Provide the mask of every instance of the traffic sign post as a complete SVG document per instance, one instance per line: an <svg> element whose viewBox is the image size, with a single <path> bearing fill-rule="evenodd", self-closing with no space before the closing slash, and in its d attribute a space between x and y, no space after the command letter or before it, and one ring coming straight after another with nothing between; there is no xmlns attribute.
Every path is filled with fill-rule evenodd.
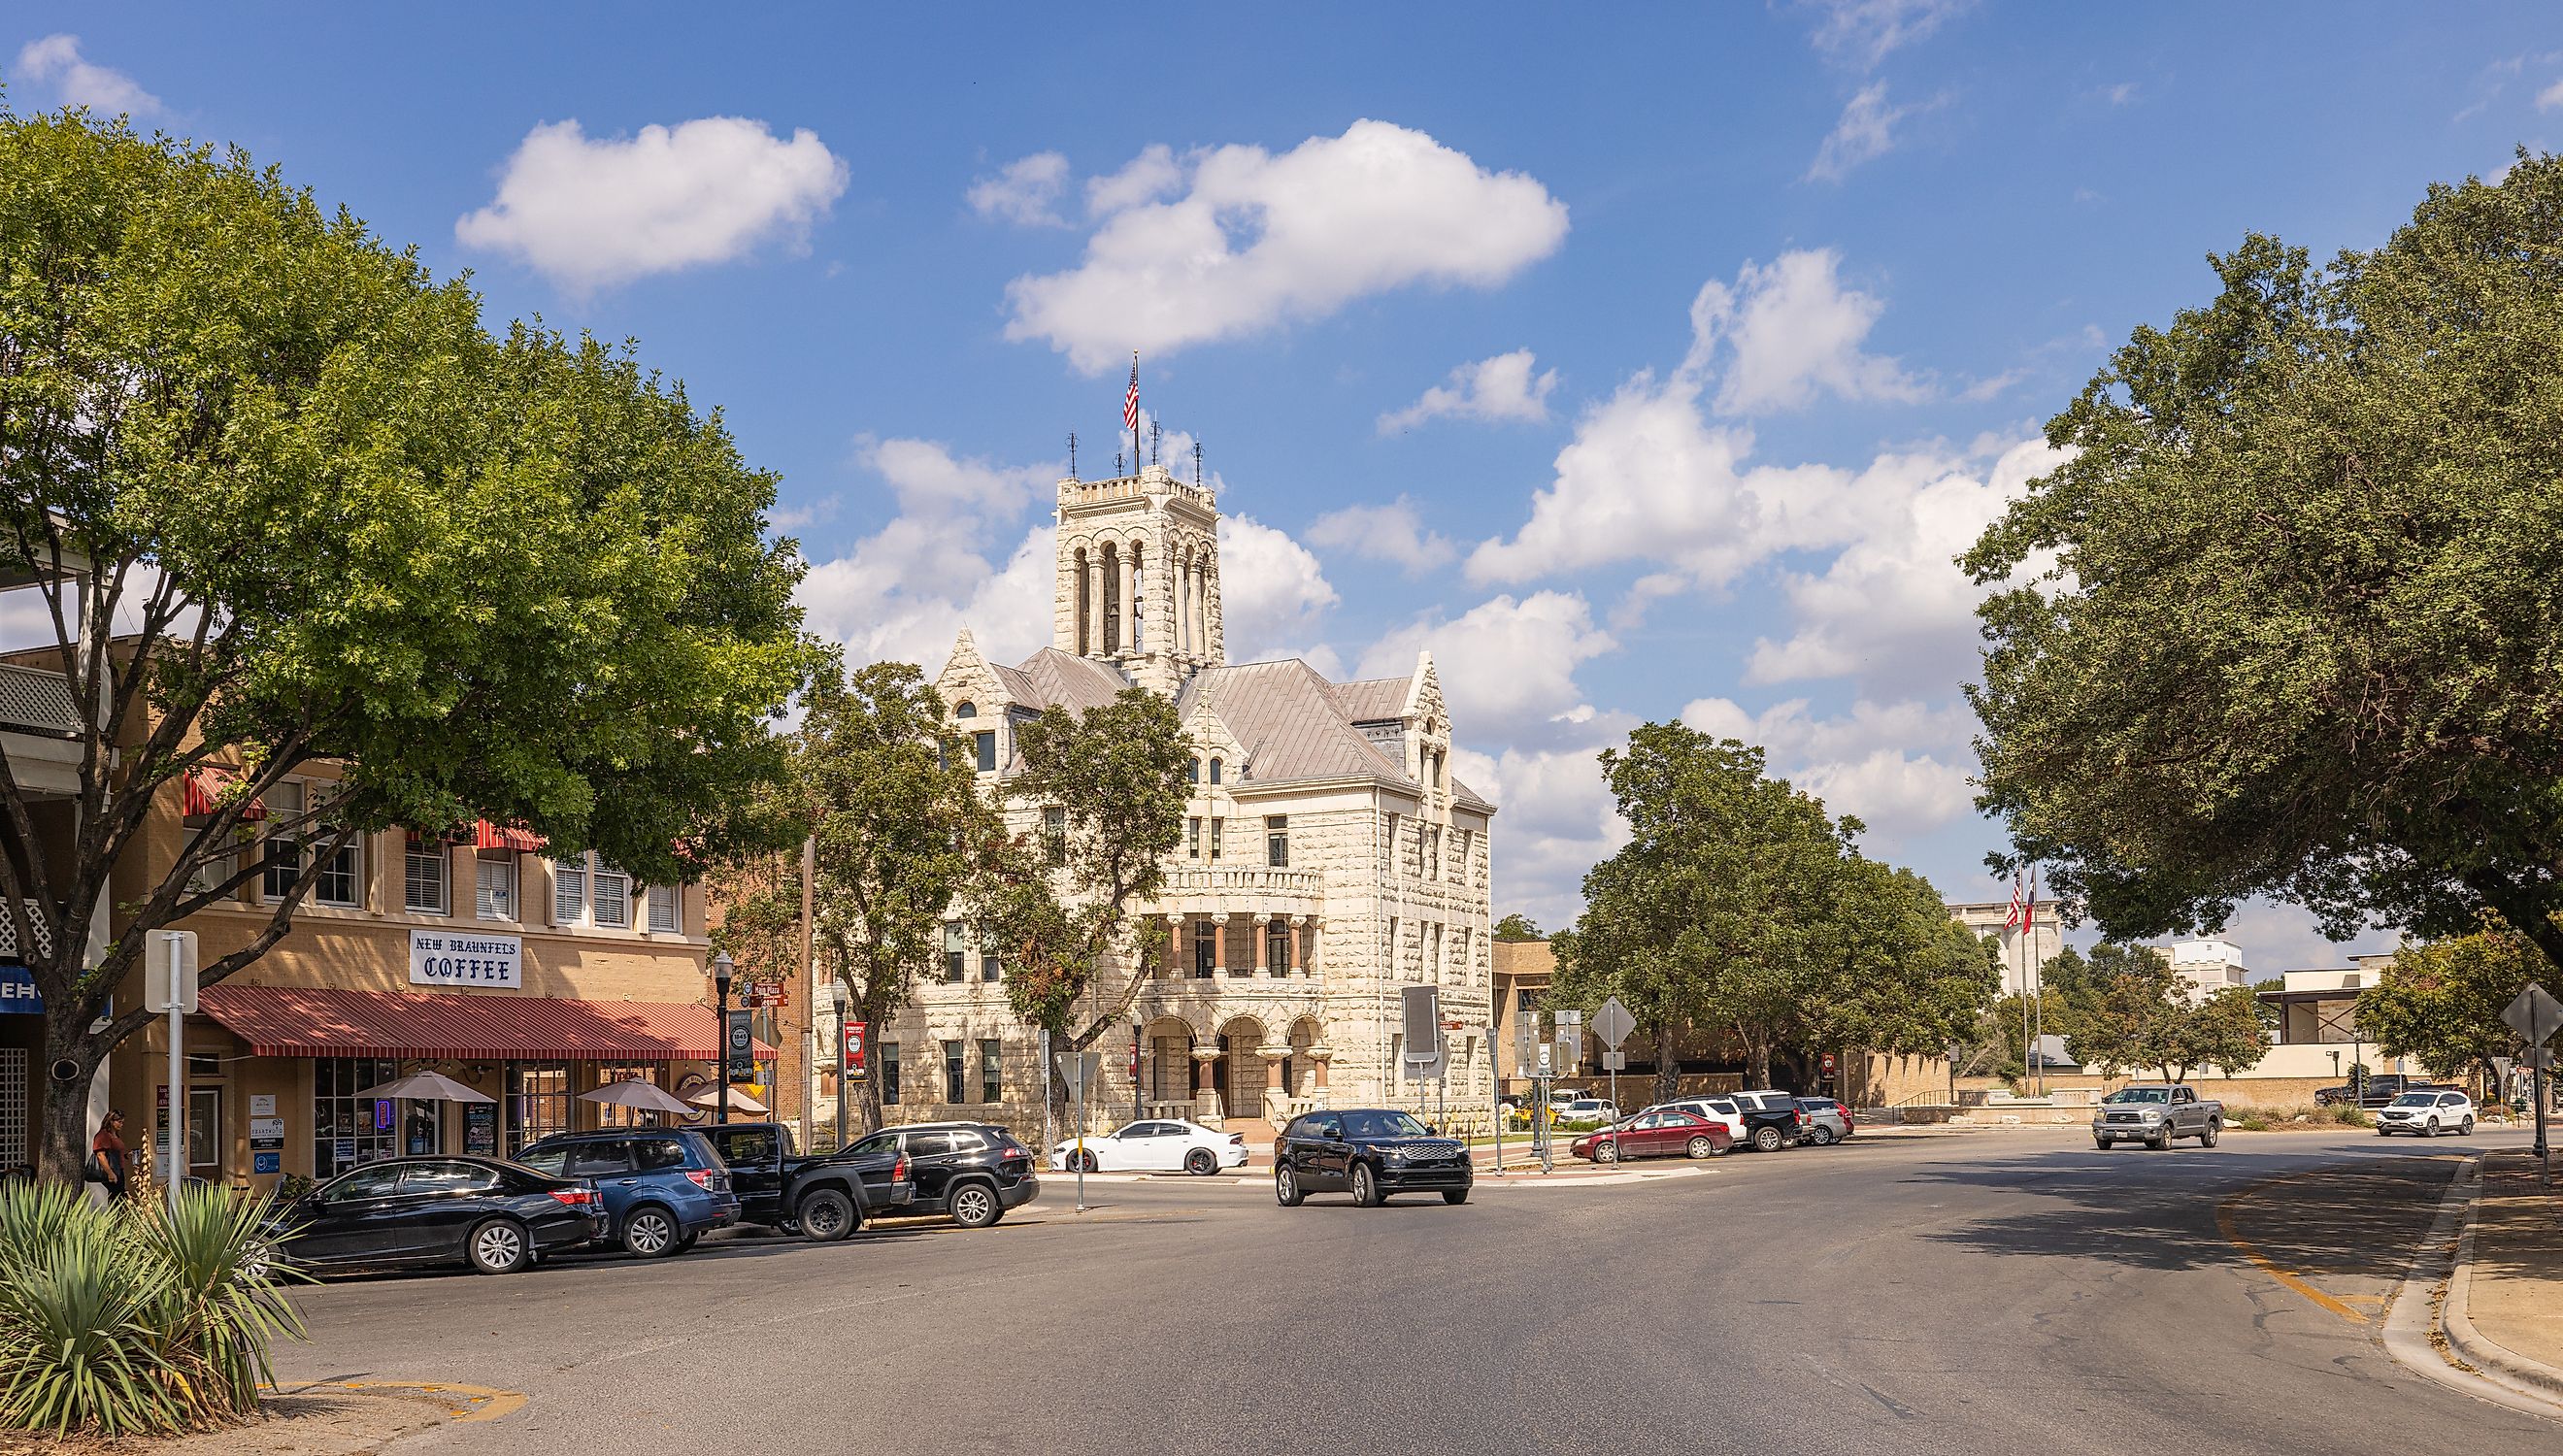
<svg viewBox="0 0 2563 1456"><path fill-rule="evenodd" d="M1636 1026L1634 1017L1617 998L1609 998L1596 1014L1593 1025L1595 1032L1608 1048L1601 1059L1609 1076L1610 1100L1614 1111L1618 1111L1616 1080L1619 1071L1625 1069L1626 1057L1620 1048Z"/></svg>
<svg viewBox="0 0 2563 1456"><path fill-rule="evenodd" d="M1084 1196L1084 1179L1086 1155L1084 1145L1086 1090L1099 1074L1101 1056L1095 1052L1072 1051L1057 1052L1058 1069L1075 1097L1077 1109L1077 1129L1074 1162L1077 1178L1077 1212L1087 1211Z"/></svg>
<svg viewBox="0 0 2563 1456"><path fill-rule="evenodd" d="M172 1216L177 1213L185 1163L182 1148L189 1105L184 1060L184 1015L198 1008L199 973L197 935L191 931L151 932L145 939L145 1002L147 1010L167 1012L167 1036L164 1186Z"/></svg>
<svg viewBox="0 0 2563 1456"><path fill-rule="evenodd" d="M2563 1005L2539 984L2530 983L2504 1010L2501 1018L2526 1041L2532 1070L2532 1099L2536 1107L2533 1149L2539 1161L2541 1182L2550 1186L2552 1183L2544 1082L2547 1058L2544 1043L2559 1029L2563 1029Z"/></svg>

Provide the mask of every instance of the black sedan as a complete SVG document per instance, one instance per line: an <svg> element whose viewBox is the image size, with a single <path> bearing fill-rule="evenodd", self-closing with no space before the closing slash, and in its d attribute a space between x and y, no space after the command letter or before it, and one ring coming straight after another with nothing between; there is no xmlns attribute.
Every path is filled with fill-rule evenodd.
<svg viewBox="0 0 2563 1456"><path fill-rule="evenodd" d="M1347 1190L1357 1205L1374 1206L1403 1191L1438 1191L1447 1203L1465 1203L1473 1183L1473 1165L1464 1143L1440 1137L1409 1113L1379 1108L1312 1112L1290 1121L1276 1141L1276 1196L1282 1206L1297 1206L1310 1191Z"/></svg>
<svg viewBox="0 0 2563 1456"><path fill-rule="evenodd" d="M525 1268L545 1253L578 1248L602 1235L605 1211L594 1188L583 1180L552 1177L515 1163L487 1157L449 1156L378 1161L353 1169L272 1215L282 1257L298 1268L320 1271L465 1262L480 1273L502 1274Z"/></svg>

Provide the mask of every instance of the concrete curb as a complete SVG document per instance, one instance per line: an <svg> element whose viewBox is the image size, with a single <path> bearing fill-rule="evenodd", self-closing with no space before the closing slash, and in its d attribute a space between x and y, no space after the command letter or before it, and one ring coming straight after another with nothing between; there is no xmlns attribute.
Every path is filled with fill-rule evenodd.
<svg viewBox="0 0 2563 1456"><path fill-rule="evenodd" d="M2550 1386L2518 1378L2509 1368L2519 1359L2483 1340L2464 1318L2462 1304L2469 1284L2474 1211L2480 1188L2481 1153L2472 1153L2451 1182L2439 1208L2387 1310L2380 1338L2388 1354L2409 1370L2465 1393L2512 1410L2553 1418L2563 1417L2563 1383ZM2540 1365L2536 1368L2563 1380L2563 1373Z"/></svg>
<svg viewBox="0 0 2563 1456"><path fill-rule="evenodd" d="M2472 1325L2468 1313L2480 1192L2481 1155L2473 1156L2462 1176L2470 1183L2462 1230L2458 1237L2452 1273L2441 1316L2441 1327L2447 1343L2457 1356L2494 1379L2522 1387L2563 1409L2563 1370L2511 1351L2486 1338Z"/></svg>

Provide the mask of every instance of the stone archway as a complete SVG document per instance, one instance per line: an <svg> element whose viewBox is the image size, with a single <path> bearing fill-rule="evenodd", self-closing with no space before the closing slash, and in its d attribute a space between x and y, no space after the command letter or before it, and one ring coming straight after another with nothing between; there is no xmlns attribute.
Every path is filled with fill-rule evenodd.
<svg viewBox="0 0 2563 1456"><path fill-rule="evenodd" d="M1236 1016L1222 1025L1218 1039L1220 1058L1213 1066L1214 1086L1226 1115L1251 1119L1264 1117L1270 1068L1258 1051L1265 1041L1264 1023L1251 1016Z"/></svg>
<svg viewBox="0 0 2563 1456"><path fill-rule="evenodd" d="M1194 1100L1194 1049L1197 1038L1192 1024L1177 1016L1162 1016L1148 1024L1144 1032L1143 1063L1144 1101L1151 1104L1190 1103Z"/></svg>
<svg viewBox="0 0 2563 1456"><path fill-rule="evenodd" d="M1287 1039L1289 1052L1283 1063L1283 1094L1293 1099L1314 1098L1322 1088L1322 1067L1311 1051L1323 1039L1320 1025L1314 1017L1302 1016L1291 1024Z"/></svg>

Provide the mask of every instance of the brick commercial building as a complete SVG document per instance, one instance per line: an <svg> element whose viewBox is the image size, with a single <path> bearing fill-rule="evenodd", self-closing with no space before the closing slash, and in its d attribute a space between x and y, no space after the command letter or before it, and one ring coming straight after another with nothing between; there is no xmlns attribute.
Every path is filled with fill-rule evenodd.
<svg viewBox="0 0 2563 1456"><path fill-rule="evenodd" d="M1438 985L1448 1030L1448 1106L1480 1112L1490 1097L1489 804L1451 773L1453 727L1429 653L1404 677L1334 684L1297 659L1234 665L1226 662L1213 492L1153 464L1126 478L1058 483L1053 644L1014 666L987 661L965 630L937 681L956 729L971 739L989 793L1018 768L1014 730L1042 712L1084 710L1135 684L1172 698L1196 749L1190 807L1164 892L1141 912L1174 948L1164 975L1140 989L1125 1027L1103 1038L1105 1076L1093 1120L1106 1124L1138 1114L1191 1117L1263 1140L1272 1125L1305 1107L1385 1102L1420 1106L1419 1086L1395 1077L1405 1051L1398 987ZM881 1029L874 1061L890 1121L973 1116L1038 1130L1043 1119L1035 1037L1007 1008L1003 965L956 922L913 1001ZM1126 970L1106 969L1100 995L1126 987ZM1037 829L1038 811L1022 809L1017 828Z"/></svg>

